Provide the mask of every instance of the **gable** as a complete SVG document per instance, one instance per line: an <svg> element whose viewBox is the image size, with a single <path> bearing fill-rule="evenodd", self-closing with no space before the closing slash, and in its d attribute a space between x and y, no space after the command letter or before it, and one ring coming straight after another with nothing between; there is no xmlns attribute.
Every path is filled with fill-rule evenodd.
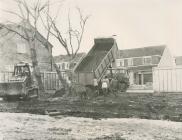
<svg viewBox="0 0 182 140"><path fill-rule="evenodd" d="M158 65L158 67L172 67L176 65L175 63L175 59L174 58L170 52L168 48L167 47L164 51L164 52Z"/></svg>

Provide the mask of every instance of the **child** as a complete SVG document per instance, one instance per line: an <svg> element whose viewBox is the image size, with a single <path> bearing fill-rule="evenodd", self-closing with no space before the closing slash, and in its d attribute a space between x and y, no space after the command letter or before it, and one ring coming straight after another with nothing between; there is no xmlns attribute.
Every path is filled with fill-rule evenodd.
<svg viewBox="0 0 182 140"><path fill-rule="evenodd" d="M109 80L106 75L105 77L102 81L102 88L104 95L106 93L107 95L108 92Z"/></svg>

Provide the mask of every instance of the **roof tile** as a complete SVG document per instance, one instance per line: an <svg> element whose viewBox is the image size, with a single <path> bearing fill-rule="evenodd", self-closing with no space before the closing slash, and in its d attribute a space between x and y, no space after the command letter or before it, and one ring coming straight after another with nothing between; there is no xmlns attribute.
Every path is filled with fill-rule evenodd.
<svg viewBox="0 0 182 140"><path fill-rule="evenodd" d="M120 50L118 57L119 58L128 58L135 57L148 56L157 55L161 55L161 57L163 53L165 48L167 47L164 45L160 45L162 46L154 46L139 48L132 49Z"/></svg>

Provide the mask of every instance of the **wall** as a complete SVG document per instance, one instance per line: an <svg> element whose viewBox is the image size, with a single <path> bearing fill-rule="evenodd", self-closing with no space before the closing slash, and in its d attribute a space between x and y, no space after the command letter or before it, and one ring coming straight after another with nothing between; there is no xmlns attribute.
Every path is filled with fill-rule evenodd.
<svg viewBox="0 0 182 140"><path fill-rule="evenodd" d="M131 58L133 61L133 66L134 66L149 65L150 65L150 64L144 64L144 57L136 57L132 58L131 56ZM155 55L157 56L153 55L155 56L151 56L151 63L152 64L159 64L161 57L162 56L159 56ZM116 63L117 61L116 65L117 64L118 67L120 65L120 61L123 61L124 65L123 63L123 66L128 67L128 59L126 58L122 58L124 59L117 59ZM150 57L150 56L148 56L146 57Z"/></svg>
<svg viewBox="0 0 182 140"><path fill-rule="evenodd" d="M162 56L152 56L152 64L159 64L161 57Z"/></svg>
<svg viewBox="0 0 182 140"><path fill-rule="evenodd" d="M143 58L133 58L133 64L134 66L143 65Z"/></svg>
<svg viewBox="0 0 182 140"><path fill-rule="evenodd" d="M6 67L9 66L11 66L22 61L25 62L31 63L30 52L29 46L28 45L26 41L17 35L15 35L11 38L10 37L13 35L9 35L2 38L0 40L0 52L1 50L0 57L0 71L7 71ZM36 45L37 57L40 65L41 71L44 71L51 70L51 60L48 52L44 46L39 42L38 41ZM25 44L25 49L26 53L19 53L17 52L17 48L18 44ZM9 37L10 39L8 39Z"/></svg>
<svg viewBox="0 0 182 140"><path fill-rule="evenodd" d="M159 68L154 68L153 71L153 88L155 92L182 92L182 67L165 68L161 68L157 67Z"/></svg>

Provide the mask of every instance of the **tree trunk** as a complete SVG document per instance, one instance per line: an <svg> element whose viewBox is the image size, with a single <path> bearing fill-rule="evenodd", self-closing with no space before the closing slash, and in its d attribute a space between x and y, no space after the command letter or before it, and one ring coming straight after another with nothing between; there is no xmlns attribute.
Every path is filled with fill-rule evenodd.
<svg viewBox="0 0 182 140"><path fill-rule="evenodd" d="M61 82L64 89L67 90L68 86L67 82L66 81L62 76L61 72L56 63L52 54L52 50L50 50L50 49L47 43L46 42L45 46L47 50L48 51L52 62L51 63L55 69L59 79Z"/></svg>
<svg viewBox="0 0 182 140"><path fill-rule="evenodd" d="M38 84L39 89L40 93L43 93L44 91L44 87L42 82L40 69L38 65L37 56L35 48L35 41L31 42L31 41L28 42L29 44L31 57L33 69L33 73L35 77Z"/></svg>
<svg viewBox="0 0 182 140"><path fill-rule="evenodd" d="M68 85L65 79L62 77L61 72L54 60L53 56L51 54L52 60L52 62L55 69L58 75L58 77L62 84L64 89L67 89Z"/></svg>

